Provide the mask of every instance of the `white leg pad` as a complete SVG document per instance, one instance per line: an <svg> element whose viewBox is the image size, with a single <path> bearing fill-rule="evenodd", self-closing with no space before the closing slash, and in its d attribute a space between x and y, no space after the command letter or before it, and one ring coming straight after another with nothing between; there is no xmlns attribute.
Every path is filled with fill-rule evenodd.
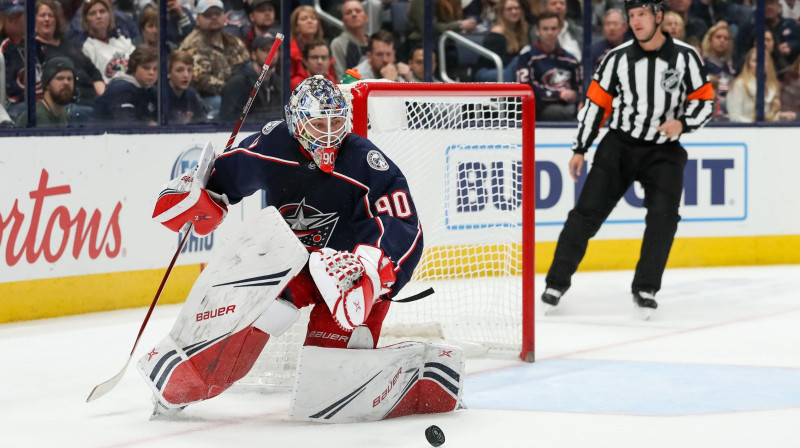
<svg viewBox="0 0 800 448"><path fill-rule="evenodd" d="M254 327L274 337L278 337L284 333L297 321L300 316L300 311L291 303L285 300L278 298L274 302L253 324Z"/></svg>
<svg viewBox="0 0 800 448"><path fill-rule="evenodd" d="M181 406L217 395L245 372L243 359L254 354L242 352L236 344L246 344L253 323L264 316L270 316L264 326L274 331L282 331L292 317L292 310L276 299L307 262L308 252L274 207L267 207L243 225L234 241L216 251L205 270L201 273L192 288L169 334L137 362L137 368L160 401L167 406Z"/></svg>
<svg viewBox="0 0 800 448"><path fill-rule="evenodd" d="M290 417L295 420L335 423L344 423L374 421L406 415L449 412L458 408L462 395L464 372L464 354L458 347L417 342L406 342L372 350L339 349L308 346L302 348L298 361L297 379L293 390Z"/></svg>

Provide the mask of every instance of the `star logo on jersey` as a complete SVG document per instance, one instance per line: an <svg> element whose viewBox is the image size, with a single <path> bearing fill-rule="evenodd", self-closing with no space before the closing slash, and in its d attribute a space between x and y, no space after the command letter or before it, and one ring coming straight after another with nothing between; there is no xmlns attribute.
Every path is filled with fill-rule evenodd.
<svg viewBox="0 0 800 448"><path fill-rule="evenodd" d="M322 248L327 246L327 243L339 219L335 213L322 213L317 209L305 204L305 198L300 203L294 204L288 204L280 208L279 212L301 242L308 248Z"/></svg>
<svg viewBox="0 0 800 448"><path fill-rule="evenodd" d="M440 357L446 357L451 358L452 352L452 350L442 350L442 351L439 356Z"/></svg>
<svg viewBox="0 0 800 448"><path fill-rule="evenodd" d="M152 358L152 357L158 354L158 353L154 347L147 355L148 359L148 363Z"/></svg>
<svg viewBox="0 0 800 448"><path fill-rule="evenodd" d="M679 87L682 76L682 72L675 69L666 69L662 74L661 86L666 92L671 93L675 92Z"/></svg>

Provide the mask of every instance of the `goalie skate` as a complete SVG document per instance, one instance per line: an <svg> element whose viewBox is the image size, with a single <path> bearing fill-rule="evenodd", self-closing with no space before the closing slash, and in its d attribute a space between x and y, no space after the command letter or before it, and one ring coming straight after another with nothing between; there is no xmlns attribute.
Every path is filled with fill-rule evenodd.
<svg viewBox="0 0 800 448"><path fill-rule="evenodd" d="M168 420L172 418L178 414L186 408L186 406L179 407L175 408L169 408L160 403L154 394L151 398L154 405L150 420Z"/></svg>

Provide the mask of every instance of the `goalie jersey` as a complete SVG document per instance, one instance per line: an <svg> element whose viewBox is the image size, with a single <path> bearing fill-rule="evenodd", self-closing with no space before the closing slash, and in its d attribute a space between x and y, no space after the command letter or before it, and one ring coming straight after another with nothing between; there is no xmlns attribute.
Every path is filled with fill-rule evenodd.
<svg viewBox="0 0 800 448"><path fill-rule="evenodd" d="M277 209L303 244L310 249L328 247L337 250L353 251L359 243L379 246L394 264L397 277L389 297L394 297L409 280L421 256L423 245L422 231L405 177L397 166L367 139L351 132L345 139L338 151L334 172L330 174L321 171L291 133L285 121L272 121L259 132L240 141L239 146L217 157L207 188L219 194L226 194L232 205L258 191L263 189L264 207L272 205Z"/></svg>

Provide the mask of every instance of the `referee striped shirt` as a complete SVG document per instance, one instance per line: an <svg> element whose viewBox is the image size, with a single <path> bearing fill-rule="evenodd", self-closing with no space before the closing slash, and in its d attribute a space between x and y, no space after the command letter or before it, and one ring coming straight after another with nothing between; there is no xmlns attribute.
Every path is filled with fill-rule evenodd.
<svg viewBox="0 0 800 448"><path fill-rule="evenodd" d="M676 119L682 121L684 133L692 132L703 126L712 117L714 93L702 60L694 48L665 34L666 40L659 50L645 52L634 38L609 52L593 75L593 79L587 92L587 100L578 115L579 127L572 150L584 154L591 145L607 118L611 116L609 127L638 140L654 143L663 143L678 140L679 135L669 139L660 135L657 128L667 120Z"/></svg>

